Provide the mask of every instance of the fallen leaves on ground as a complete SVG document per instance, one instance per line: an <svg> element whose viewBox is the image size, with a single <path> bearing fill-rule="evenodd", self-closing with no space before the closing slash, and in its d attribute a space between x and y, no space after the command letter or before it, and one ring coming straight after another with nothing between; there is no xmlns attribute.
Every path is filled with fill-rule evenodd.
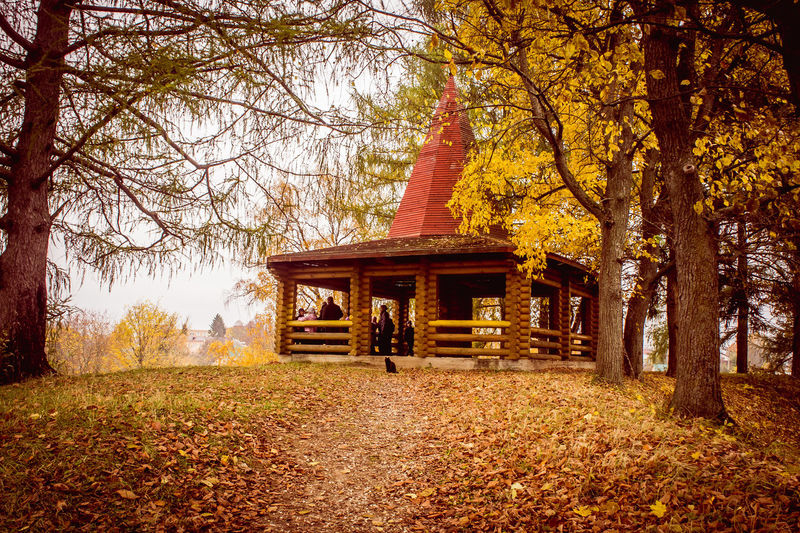
<svg viewBox="0 0 800 533"><path fill-rule="evenodd" d="M633 531L786 531L796 529L800 515L799 447L800 385L788 378L761 376L723 378L725 402L736 424L728 426L672 419L664 409L674 381L656 374L617 390L594 382L590 373L571 371L531 373L406 371L396 376L370 369L323 365L271 365L259 368L198 368L153 370L94 376L48 378L0 388L0 530L63 530L246 531L250 530L381 531Z"/></svg>

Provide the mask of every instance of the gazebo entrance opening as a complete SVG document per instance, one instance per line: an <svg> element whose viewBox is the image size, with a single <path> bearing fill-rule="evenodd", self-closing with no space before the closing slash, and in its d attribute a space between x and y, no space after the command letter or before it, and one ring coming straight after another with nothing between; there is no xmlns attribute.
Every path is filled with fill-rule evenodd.
<svg viewBox="0 0 800 533"><path fill-rule="evenodd" d="M482 274L477 272L469 274L440 274L437 279L438 293L438 320L443 321L481 321L485 322L505 320L504 298L506 291L505 273ZM468 348L472 350L500 349L504 348L500 339L502 335L501 328L488 326L483 327L438 326L437 331L438 335L436 346L443 348ZM470 354L453 352L451 356L470 357ZM496 312L487 312L491 309Z"/></svg>
<svg viewBox="0 0 800 533"><path fill-rule="evenodd" d="M378 319L380 305L386 305L395 326L392 338L392 355L407 355L410 351L403 341L407 322L414 319L412 307L416 289L416 277L408 275L399 276L387 275L376 275L370 277L371 316ZM374 354L377 346L376 331L373 330L370 352Z"/></svg>

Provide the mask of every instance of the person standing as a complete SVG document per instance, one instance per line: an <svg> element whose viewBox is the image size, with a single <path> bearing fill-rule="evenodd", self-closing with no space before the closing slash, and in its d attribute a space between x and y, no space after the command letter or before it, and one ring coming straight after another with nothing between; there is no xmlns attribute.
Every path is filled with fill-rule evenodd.
<svg viewBox="0 0 800 533"><path fill-rule="evenodd" d="M377 348L378 344L378 329L379 331L378 320L376 316L372 316L370 326L370 345L370 354L377 354L378 352Z"/></svg>
<svg viewBox="0 0 800 533"><path fill-rule="evenodd" d="M327 298L327 302L323 305L320 314L320 320L340 320L343 316L343 312L341 308L335 303L332 296Z"/></svg>
<svg viewBox="0 0 800 533"><path fill-rule="evenodd" d="M327 298L327 300L322 307L319 316L320 320L326 320L339 321L343 316L343 311L334 301L333 296ZM324 327L319 329L324 332L329 332L333 333L343 331L339 328L333 327ZM340 344L340 342L334 341L325 341L324 344Z"/></svg>
<svg viewBox="0 0 800 533"><path fill-rule="evenodd" d="M406 344L406 355L410 356L414 355L413 351L414 347L414 327L412 321L408 320L405 325L403 333L403 339Z"/></svg>
<svg viewBox="0 0 800 533"><path fill-rule="evenodd" d="M395 327L386 305L381 305L378 323L378 341L379 353L382 355L391 355L391 349L392 337Z"/></svg>

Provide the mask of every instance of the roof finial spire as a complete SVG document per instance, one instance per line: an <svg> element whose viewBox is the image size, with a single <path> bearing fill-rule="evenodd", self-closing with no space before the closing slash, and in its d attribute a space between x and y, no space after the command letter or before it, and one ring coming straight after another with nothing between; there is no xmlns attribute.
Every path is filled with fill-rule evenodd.
<svg viewBox="0 0 800 533"><path fill-rule="evenodd" d="M474 142L474 136L466 112L460 104L454 77L451 75L446 84L443 93L433 117L432 123L413 170L403 197L389 232L389 238L429 235L456 234L459 224L445 204L450 200L454 186L460 178L470 150Z"/></svg>

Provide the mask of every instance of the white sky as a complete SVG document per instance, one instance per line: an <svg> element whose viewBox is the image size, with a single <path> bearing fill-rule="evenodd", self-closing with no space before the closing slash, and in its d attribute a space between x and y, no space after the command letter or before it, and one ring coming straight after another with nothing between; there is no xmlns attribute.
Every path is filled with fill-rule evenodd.
<svg viewBox="0 0 800 533"><path fill-rule="evenodd" d="M181 325L187 318L190 329L208 329L215 314L219 313L228 327L240 320L245 324L261 310L258 306L248 306L244 300L237 299L227 303L235 283L240 279L255 276L237 266L229 265L196 272L177 273L172 279L159 276L152 278L146 275L133 275L127 280L116 281L110 292L94 274L88 272L81 286L78 279L73 280L71 304L82 309L105 312L113 324L121 318L126 308L144 300L156 303L165 311L179 314Z"/></svg>

